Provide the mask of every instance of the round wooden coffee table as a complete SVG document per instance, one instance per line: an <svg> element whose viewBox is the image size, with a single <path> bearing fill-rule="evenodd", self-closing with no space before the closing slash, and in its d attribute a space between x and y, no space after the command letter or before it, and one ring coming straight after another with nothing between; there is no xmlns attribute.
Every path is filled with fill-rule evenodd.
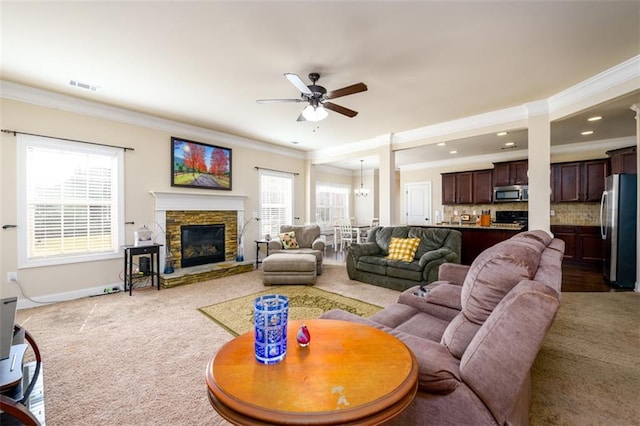
<svg viewBox="0 0 640 426"><path fill-rule="evenodd" d="M417 390L418 366L413 353L399 340L390 334L366 325L342 321L321 319L305 321L311 335L310 347L300 348L294 338L301 321L290 321L288 328L288 347L285 359L277 364L265 365L256 361L254 353L254 332L247 332L224 345L208 365L206 375L209 399L212 405L220 415L232 423L246 425L282 424L317 425L380 424L394 417L406 408L414 398Z"/></svg>

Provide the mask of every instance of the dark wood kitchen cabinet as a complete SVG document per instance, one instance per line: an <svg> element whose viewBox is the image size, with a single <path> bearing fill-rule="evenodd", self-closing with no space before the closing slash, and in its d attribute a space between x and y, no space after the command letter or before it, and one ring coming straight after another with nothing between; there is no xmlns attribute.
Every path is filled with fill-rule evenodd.
<svg viewBox="0 0 640 426"><path fill-rule="evenodd" d="M473 172L462 172L460 173L456 173L455 180L456 204L473 204Z"/></svg>
<svg viewBox="0 0 640 426"><path fill-rule="evenodd" d="M607 154L610 158L611 166L610 174L615 174L624 173L637 174L637 149L634 145L630 147L608 151Z"/></svg>
<svg viewBox="0 0 640 426"><path fill-rule="evenodd" d="M441 175L442 187L442 205L449 205L456 204L456 173L447 173Z"/></svg>
<svg viewBox="0 0 640 426"><path fill-rule="evenodd" d="M524 185L528 184L528 160L521 160L519 161L494 163L493 176L493 186L499 186Z"/></svg>
<svg viewBox="0 0 640 426"><path fill-rule="evenodd" d="M565 243L565 247L564 260L576 264L582 264L586 266L601 267L603 262L604 254L604 242L601 238L599 226L551 225L551 231L555 237L562 239Z"/></svg>
<svg viewBox="0 0 640 426"><path fill-rule="evenodd" d="M461 231L461 263L465 265L471 265L474 259L485 250L500 242L508 239L520 232L520 230L504 229L487 229L471 228L467 229L461 228L453 228Z"/></svg>
<svg viewBox="0 0 640 426"><path fill-rule="evenodd" d="M604 189L605 181L609 168L609 161L606 159L552 164L551 168L553 189L552 194L552 202L599 202Z"/></svg>
<svg viewBox="0 0 640 426"><path fill-rule="evenodd" d="M491 203L492 199L492 169L474 171L451 173L446 173L441 175L442 181L442 205L463 204L484 204Z"/></svg>
<svg viewBox="0 0 640 426"><path fill-rule="evenodd" d="M473 202L476 204L488 204L492 203L493 193L493 170L489 169L485 170L473 171Z"/></svg>

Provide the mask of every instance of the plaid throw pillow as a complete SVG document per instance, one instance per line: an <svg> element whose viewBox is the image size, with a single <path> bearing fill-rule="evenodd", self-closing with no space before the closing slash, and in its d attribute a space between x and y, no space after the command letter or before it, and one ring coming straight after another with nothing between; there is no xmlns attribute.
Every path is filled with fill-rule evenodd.
<svg viewBox="0 0 640 426"><path fill-rule="evenodd" d="M416 251L420 243L420 238L398 238L392 237L389 247L389 253L386 259L395 260L401 260L407 262L413 261Z"/></svg>
<svg viewBox="0 0 640 426"><path fill-rule="evenodd" d="M299 248L299 245L296 239L294 230L289 232L279 234L279 237L282 243L284 249L292 249Z"/></svg>

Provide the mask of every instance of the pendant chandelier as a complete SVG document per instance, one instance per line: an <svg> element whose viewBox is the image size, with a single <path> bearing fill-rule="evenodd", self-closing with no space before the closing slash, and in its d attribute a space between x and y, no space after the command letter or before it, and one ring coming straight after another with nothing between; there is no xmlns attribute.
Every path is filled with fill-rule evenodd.
<svg viewBox="0 0 640 426"><path fill-rule="evenodd" d="M369 194L369 190L364 188L363 185L363 161L365 160L360 160L361 162L361 177L360 188L354 190L355 196L360 197L365 197Z"/></svg>

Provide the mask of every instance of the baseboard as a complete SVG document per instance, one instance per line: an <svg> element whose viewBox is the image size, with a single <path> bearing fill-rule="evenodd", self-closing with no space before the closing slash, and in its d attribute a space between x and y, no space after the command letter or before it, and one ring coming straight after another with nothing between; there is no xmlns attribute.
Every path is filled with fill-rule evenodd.
<svg viewBox="0 0 640 426"><path fill-rule="evenodd" d="M117 286L122 291L124 290L124 286L123 282L110 284L96 287L82 289L68 292L51 294L32 298L33 300L28 299L20 296L17 303L17 309L23 309L41 306L47 304L51 304L86 297L105 294L105 289L112 289Z"/></svg>

